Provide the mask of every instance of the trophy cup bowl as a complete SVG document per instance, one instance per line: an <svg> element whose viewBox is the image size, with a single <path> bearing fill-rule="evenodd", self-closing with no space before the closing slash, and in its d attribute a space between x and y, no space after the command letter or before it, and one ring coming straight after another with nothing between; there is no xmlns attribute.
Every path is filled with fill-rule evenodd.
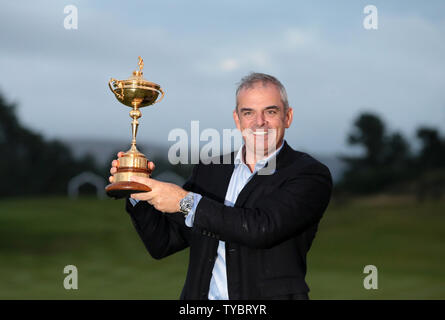
<svg viewBox="0 0 445 320"><path fill-rule="evenodd" d="M148 167L148 159L136 148L136 138L138 126L138 120L142 115L139 108L151 105L161 101L164 96L164 92L158 84L145 80L142 73L143 61L139 56L139 70L133 72L132 76L125 80L118 80L111 78L108 84L110 89L114 94L119 102L133 109L130 112L132 132L132 140L130 149L121 157L118 160L119 164L112 184L107 185L105 189L108 196L118 199L118 198L129 197L132 193L148 192L152 190L147 186L130 180L132 176L149 177L150 171Z"/></svg>

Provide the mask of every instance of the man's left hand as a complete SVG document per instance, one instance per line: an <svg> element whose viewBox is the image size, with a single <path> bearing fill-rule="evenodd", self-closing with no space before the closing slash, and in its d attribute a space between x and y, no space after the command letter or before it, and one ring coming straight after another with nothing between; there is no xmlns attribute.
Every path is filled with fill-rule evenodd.
<svg viewBox="0 0 445 320"><path fill-rule="evenodd" d="M162 212L171 213L179 212L180 208L180 200L186 196L188 192L175 184L163 182L150 178L139 177L137 176L132 176L131 181L137 182L146 185L152 189L150 192L136 193L131 195L131 198L141 201L146 201L152 205L158 210Z"/></svg>

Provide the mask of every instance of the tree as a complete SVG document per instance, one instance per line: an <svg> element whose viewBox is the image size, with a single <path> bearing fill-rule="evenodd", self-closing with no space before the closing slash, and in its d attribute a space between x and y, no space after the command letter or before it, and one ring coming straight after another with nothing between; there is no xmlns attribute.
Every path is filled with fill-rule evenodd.
<svg viewBox="0 0 445 320"><path fill-rule="evenodd" d="M371 193L380 191L394 183L409 179L413 175L410 169L412 165L412 159L409 144L401 133L396 132L391 134L387 134L384 122L375 114L366 113L361 115L355 120L352 132L347 138L348 143L353 146L361 146L365 151L363 156L354 157L348 156L342 156L341 159L347 163L348 167L344 174L343 178L338 185L339 189L355 193Z"/></svg>
<svg viewBox="0 0 445 320"><path fill-rule="evenodd" d="M437 130L432 128L422 127L417 130L417 136L421 141L422 146L421 147L419 155L418 160L419 167L423 170L433 169L443 167L445 167L445 140L441 140L441 139Z"/></svg>
<svg viewBox="0 0 445 320"><path fill-rule="evenodd" d="M0 176L2 183L0 183L0 197L18 195L57 194L65 194L68 181L74 176L84 171L99 172L94 159L88 157L78 160L74 158L69 148L59 141L45 141L43 137L24 127L20 123L15 113L17 105L7 102L0 93Z"/></svg>
<svg viewBox="0 0 445 320"><path fill-rule="evenodd" d="M348 143L351 145L361 145L365 151L365 156L361 158L360 165L364 164L370 166L381 164L384 156L385 134L385 126L381 119L377 115L366 113L359 116L355 122L353 132L348 137Z"/></svg>
<svg viewBox="0 0 445 320"><path fill-rule="evenodd" d="M427 197L440 198L445 189L445 139L442 140L437 129L426 127L422 127L417 130L417 136L421 143L421 147L416 162L417 172L420 174L417 182L417 197L419 201L426 199Z"/></svg>

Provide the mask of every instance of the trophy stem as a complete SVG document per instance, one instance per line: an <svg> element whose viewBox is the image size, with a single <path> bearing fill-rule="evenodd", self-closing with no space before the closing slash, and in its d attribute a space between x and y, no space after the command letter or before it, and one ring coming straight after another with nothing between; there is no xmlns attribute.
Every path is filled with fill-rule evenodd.
<svg viewBox="0 0 445 320"><path fill-rule="evenodd" d="M138 125L139 124L136 118L133 118L133 120L131 124L132 128L132 139L131 143L132 145L136 145L136 137L137 133Z"/></svg>
<svg viewBox="0 0 445 320"><path fill-rule="evenodd" d="M131 123L132 129L132 141L131 143L132 147L136 145L136 137L139 123L137 119L139 119L141 116L142 115L139 109L138 108L140 103L138 102L134 102L133 104L133 108L129 113L131 118L133 119Z"/></svg>

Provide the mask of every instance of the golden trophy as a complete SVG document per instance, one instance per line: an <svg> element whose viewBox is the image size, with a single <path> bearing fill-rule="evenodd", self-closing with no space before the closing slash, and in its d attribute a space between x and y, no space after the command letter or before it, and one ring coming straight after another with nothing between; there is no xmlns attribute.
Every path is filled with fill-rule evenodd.
<svg viewBox="0 0 445 320"><path fill-rule="evenodd" d="M143 61L141 57L138 57L139 70L133 71L133 75L125 80L118 80L111 78L108 84L110 89L121 103L133 109L129 113L132 120L131 124L132 132L131 148L119 159L119 165L117 171L114 175L114 182L106 186L105 190L108 196L116 198L120 198L127 197L134 193L147 192L152 190L147 186L136 182L130 181L130 176L137 176L148 177L151 172L148 167L148 161L144 154L138 151L136 144L136 137L139 123L137 123L142 114L139 108L151 105L161 101L164 96L164 92L158 84L148 81L143 78ZM159 94L162 95L158 101Z"/></svg>

